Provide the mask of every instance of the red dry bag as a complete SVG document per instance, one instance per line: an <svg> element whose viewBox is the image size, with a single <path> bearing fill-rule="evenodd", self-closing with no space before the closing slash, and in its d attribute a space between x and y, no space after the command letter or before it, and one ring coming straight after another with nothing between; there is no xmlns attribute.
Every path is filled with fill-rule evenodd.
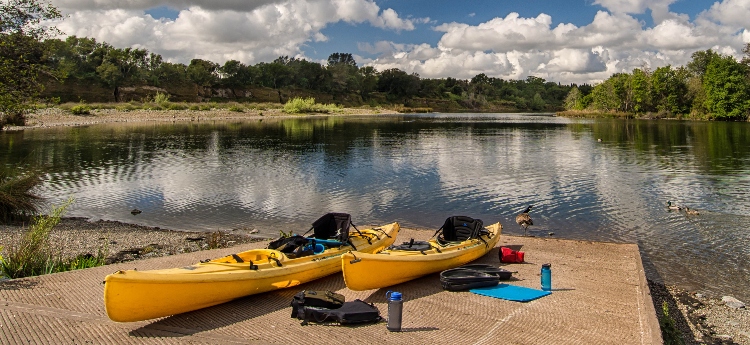
<svg viewBox="0 0 750 345"><path fill-rule="evenodd" d="M506 263L524 263L524 252L518 251L513 250L507 247L501 247L499 251L499 257L501 262Z"/></svg>

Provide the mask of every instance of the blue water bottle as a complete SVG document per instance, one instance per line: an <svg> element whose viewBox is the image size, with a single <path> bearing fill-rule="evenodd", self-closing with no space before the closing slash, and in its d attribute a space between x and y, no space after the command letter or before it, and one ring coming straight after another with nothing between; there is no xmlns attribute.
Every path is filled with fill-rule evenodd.
<svg viewBox="0 0 750 345"><path fill-rule="evenodd" d="M550 291L552 290L551 273L551 264L547 263L542 265L541 272L541 286L542 290L546 291Z"/></svg>
<svg viewBox="0 0 750 345"><path fill-rule="evenodd" d="M393 291L389 291L385 294L388 299L388 313L387 328L389 331L393 331L397 332L401 331L402 319L402 308L403 306L402 293Z"/></svg>

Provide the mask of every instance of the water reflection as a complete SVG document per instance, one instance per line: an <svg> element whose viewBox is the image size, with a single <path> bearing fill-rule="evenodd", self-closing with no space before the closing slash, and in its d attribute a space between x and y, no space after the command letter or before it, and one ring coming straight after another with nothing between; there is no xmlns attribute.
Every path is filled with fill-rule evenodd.
<svg viewBox="0 0 750 345"><path fill-rule="evenodd" d="M750 257L750 202L746 196L750 186L750 123L613 120L587 120L513 114L435 114L425 115L378 117L274 119L252 122L114 125L38 130L0 134L0 157L7 165L30 161L50 167L49 174L39 193L54 202L76 197L68 215L125 221L168 228L212 230L255 227L273 235L278 228L306 230L313 219L328 211L349 212L357 224L377 224L397 220L408 226L438 228L447 216L461 214L504 223L506 233L522 234L512 219L529 204L534 204L534 226L529 229L538 236L552 232L562 238L638 243L661 277L672 283L750 298L744 287L750 283L750 273L744 264ZM667 199L702 211L698 217L666 210ZM136 206L144 212L136 217L128 212Z"/></svg>

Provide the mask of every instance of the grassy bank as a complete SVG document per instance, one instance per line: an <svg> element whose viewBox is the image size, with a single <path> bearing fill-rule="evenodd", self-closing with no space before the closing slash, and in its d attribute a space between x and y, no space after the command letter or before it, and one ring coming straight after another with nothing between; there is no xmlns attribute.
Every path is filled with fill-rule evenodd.
<svg viewBox="0 0 750 345"><path fill-rule="evenodd" d="M704 116L698 116L677 114L677 115L662 112L656 113L652 112L640 113L609 111L583 110L566 110L562 111L556 112L556 116L576 118L605 118L628 119L663 119L686 120L712 120L712 118L708 118Z"/></svg>

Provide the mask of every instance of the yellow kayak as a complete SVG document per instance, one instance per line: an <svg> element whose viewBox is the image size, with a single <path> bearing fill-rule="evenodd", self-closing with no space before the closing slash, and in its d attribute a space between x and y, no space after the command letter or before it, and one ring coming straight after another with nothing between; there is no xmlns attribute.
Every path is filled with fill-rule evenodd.
<svg viewBox="0 0 750 345"><path fill-rule="evenodd" d="M460 266L483 256L496 246L502 231L502 226L499 222L486 227L486 230L481 232L478 238L469 239L461 242L443 242L436 240L429 241L429 247L424 242L425 250L411 250L387 249L374 253L366 253L358 251L349 252L342 256L342 269L346 285L349 289L358 291L382 288L412 280L433 273Z"/></svg>
<svg viewBox="0 0 750 345"><path fill-rule="evenodd" d="M107 314L111 320L121 322L139 321L187 312L223 303L246 296L299 285L341 271L340 256L353 249L351 245L342 245L324 249L321 253L295 258L280 251L269 249L255 249L185 267L168 269L144 271L129 270L116 272L105 277L104 300ZM391 245L394 241L400 228L398 222L382 226L350 233L349 240L358 251L367 252L378 252Z"/></svg>

